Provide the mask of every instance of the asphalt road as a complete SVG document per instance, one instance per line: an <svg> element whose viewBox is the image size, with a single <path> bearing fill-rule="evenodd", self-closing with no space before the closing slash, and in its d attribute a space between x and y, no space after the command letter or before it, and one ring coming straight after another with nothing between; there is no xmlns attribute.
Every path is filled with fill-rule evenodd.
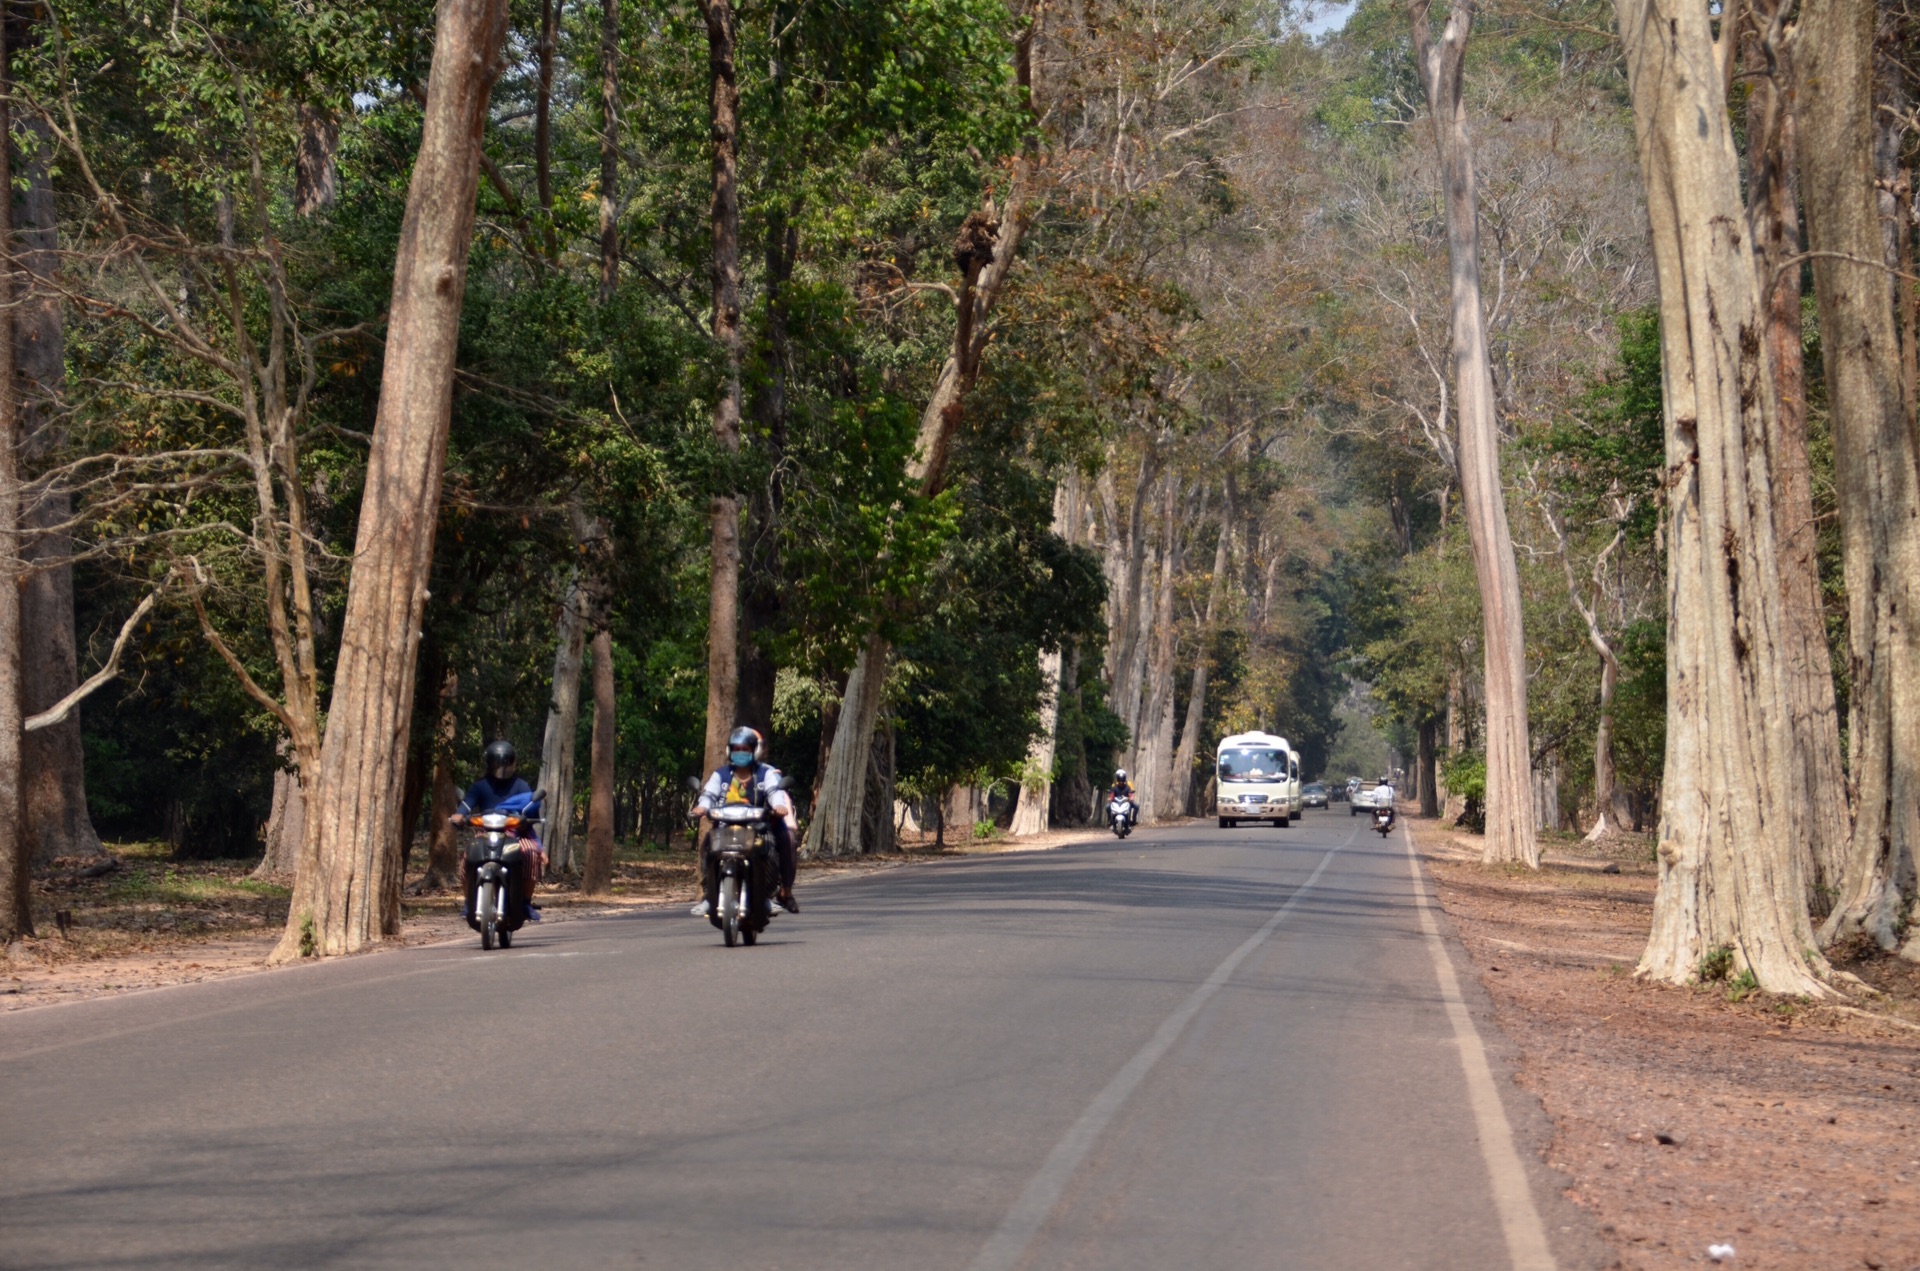
<svg viewBox="0 0 1920 1271"><path fill-rule="evenodd" d="M453 1267L869 1269L1496 1268L1529 1264L1514 1225L1532 1215L1566 1268L1584 1263L1585 1235L1536 1156L1544 1119L1512 1084L1470 975L1453 1001L1399 832L1384 841L1338 806L1289 829L1192 827L1045 853L943 862L800 889L805 913L779 919L758 948L725 950L709 925L672 911L527 929L511 952L443 945L0 1017L0 1265L10 1268ZM1474 1094L1472 1022L1492 1058ZM1504 1111L1513 1135L1487 1134Z"/></svg>

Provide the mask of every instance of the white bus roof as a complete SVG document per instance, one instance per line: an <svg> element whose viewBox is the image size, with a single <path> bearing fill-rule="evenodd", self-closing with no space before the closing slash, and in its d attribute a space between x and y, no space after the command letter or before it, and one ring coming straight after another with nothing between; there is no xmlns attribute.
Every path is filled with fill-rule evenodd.
<svg viewBox="0 0 1920 1271"><path fill-rule="evenodd" d="M1257 731L1227 737L1221 740L1217 749L1221 751L1231 748L1251 746L1268 746L1291 751L1290 744L1282 737Z"/></svg>

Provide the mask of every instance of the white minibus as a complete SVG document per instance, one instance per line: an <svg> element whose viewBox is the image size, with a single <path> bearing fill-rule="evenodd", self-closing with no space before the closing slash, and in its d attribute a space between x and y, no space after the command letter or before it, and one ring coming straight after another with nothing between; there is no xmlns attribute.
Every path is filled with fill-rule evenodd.
<svg viewBox="0 0 1920 1271"><path fill-rule="evenodd" d="M1219 743L1216 765L1217 789L1217 813L1221 828L1229 828L1244 820L1267 820L1283 828L1302 812L1302 798L1298 757L1284 738L1263 732L1249 732L1226 737Z"/></svg>

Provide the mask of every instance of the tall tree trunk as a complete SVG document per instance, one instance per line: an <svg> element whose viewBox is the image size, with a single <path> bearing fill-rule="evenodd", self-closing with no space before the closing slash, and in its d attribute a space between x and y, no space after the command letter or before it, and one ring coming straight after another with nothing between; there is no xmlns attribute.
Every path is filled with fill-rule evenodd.
<svg viewBox="0 0 1920 1271"><path fill-rule="evenodd" d="M1213 648L1217 637L1220 612L1224 599L1232 529L1236 515L1233 487L1229 484L1219 523L1219 530L1202 631L1196 652L1185 717L1170 786L1169 811L1176 816L1186 815L1192 810L1193 776L1204 717Z"/></svg>
<svg viewBox="0 0 1920 1271"><path fill-rule="evenodd" d="M708 35L709 99L712 187L710 214L712 249L712 335L723 356L722 381L712 423L715 441L728 456L740 449L742 321L740 292L739 209L737 181L738 99L735 16L730 0L699 0ZM739 499L735 493L715 495L710 502L710 597L708 639L708 692L704 757L706 770L713 771L724 764L727 736L735 724L738 685Z"/></svg>
<svg viewBox="0 0 1920 1271"><path fill-rule="evenodd" d="M412 847L427 800L433 765L434 739L430 731L410 746L405 769L399 825L395 846L398 865L391 878L393 905L398 906L398 892L410 863Z"/></svg>
<svg viewBox="0 0 1920 1271"><path fill-rule="evenodd" d="M1740 195L1740 175L1709 12L1688 0L1617 0L1659 282L1667 458L1668 630L1668 728L1659 847L1660 876L1649 943L1638 966L1641 976L1674 983L1688 983L1709 953L1727 949L1734 973L1750 971L1768 991L1825 996L1808 918L1800 852L1788 838L1791 742L1785 711L1783 603L1771 513L1771 473L1757 450L1771 434L1774 403L1758 280Z"/></svg>
<svg viewBox="0 0 1920 1271"><path fill-rule="evenodd" d="M1449 671L1445 714L1447 750L1450 759L1456 758L1469 748L1466 724L1467 711L1464 676L1456 665ZM1447 820L1456 824L1466 811L1464 796L1450 790L1445 795L1443 814Z"/></svg>
<svg viewBox="0 0 1920 1271"><path fill-rule="evenodd" d="M293 769L279 768L274 775L269 816L263 831L264 848L262 860L249 877L262 881L291 879L295 874L307 821L307 811L302 780L296 765ZM283 764L291 755L292 745L284 736L277 745L278 754Z"/></svg>
<svg viewBox="0 0 1920 1271"><path fill-rule="evenodd" d="M619 121L618 79L620 18L618 0L602 0L602 22L600 51L601 71L601 110L599 218L601 271L599 298L602 306L610 302L618 285L619 243L617 200Z"/></svg>
<svg viewBox="0 0 1920 1271"><path fill-rule="evenodd" d="M543 213L543 236L548 257L558 257L558 244L554 220L554 200L552 180L552 129L551 124L554 66L561 0L541 0L541 25L536 47L537 71L534 138L537 198Z"/></svg>
<svg viewBox="0 0 1920 1271"><path fill-rule="evenodd" d="M1014 837L1029 837L1049 830L1055 748L1059 719L1063 650L1057 648L1039 653L1041 678L1040 730L1029 746L1026 768L1009 830ZM1056 485L1052 531L1070 545L1074 544L1082 515L1080 474L1077 470L1066 473Z"/></svg>
<svg viewBox="0 0 1920 1271"><path fill-rule="evenodd" d="M1618 680L1618 661L1610 646L1603 640L1594 640L1601 662L1601 685L1594 748L1594 795L1595 820L1585 839L1589 842L1597 842L1612 832L1629 830L1633 821L1617 782L1613 752L1613 702Z"/></svg>
<svg viewBox="0 0 1920 1271"><path fill-rule="evenodd" d="M1142 821L1153 821L1164 817L1174 740L1173 736L1176 639L1173 604L1175 584L1184 563L1184 536L1181 531L1178 503L1180 481L1169 479L1163 505L1163 533L1166 539L1161 577L1152 614L1151 650L1144 679L1146 704L1139 722L1143 735L1136 747L1136 764L1140 770L1136 778Z"/></svg>
<svg viewBox="0 0 1920 1271"><path fill-rule="evenodd" d="M11 119L11 23L0 23L0 193L0 261L0 947L34 933L30 891L31 853L20 815L23 808L23 697L21 647L22 603L18 582L21 556L20 419L14 343L14 272Z"/></svg>
<svg viewBox="0 0 1920 1271"><path fill-rule="evenodd" d="M506 0L440 0L423 129L396 258L383 374L328 719L312 801L319 813L305 844L286 931L274 959L353 952L381 939L380 898L385 894L400 800L401 756L412 711L415 661L435 536L451 406L454 363L474 217L481 139L506 27Z"/></svg>
<svg viewBox="0 0 1920 1271"><path fill-rule="evenodd" d="M1013 837L1028 837L1045 833L1050 827L1049 814L1052 786L1052 772L1059 713L1059 689L1063 653L1057 648L1039 653L1041 681L1040 730L1031 742L1010 828Z"/></svg>
<svg viewBox="0 0 1920 1271"><path fill-rule="evenodd" d="M778 668L768 642L780 625L783 611L778 526L782 503L779 469L787 442L787 369L791 356L786 291L797 256L797 231L783 210L769 213L764 250L765 319L760 384L752 406L756 432L772 477L756 489L746 505L750 539L745 553L737 717L764 731L771 725Z"/></svg>
<svg viewBox="0 0 1920 1271"><path fill-rule="evenodd" d="M1148 556L1146 510L1153 484L1159 477L1159 450L1149 442L1143 452L1127 518L1124 542L1117 544L1123 561L1120 607L1109 614L1112 629L1118 636L1110 650L1110 707L1128 729L1128 748L1136 748L1141 690L1141 645L1147 631L1147 606L1144 593ZM1118 540L1118 527L1109 520L1109 535Z"/></svg>
<svg viewBox="0 0 1920 1271"><path fill-rule="evenodd" d="M573 853L573 794L575 786L575 753L578 728L586 626L586 596L577 570L564 598L558 621L551 694L538 779L547 796L545 804L548 820L546 844L550 866L558 872L571 873L576 869Z"/></svg>
<svg viewBox="0 0 1920 1271"><path fill-rule="evenodd" d="M1793 74L1780 18L1785 0L1751 0L1740 52L1749 69L1746 162L1751 235L1762 282L1768 352L1776 398L1774 431L1767 444L1774 484L1773 518L1781 571L1795 787L1788 811L1797 820L1791 838L1805 847L1808 887L1829 906L1843 868L1851 820L1820 577L1809 451L1801 305L1795 121L1789 103Z"/></svg>
<svg viewBox="0 0 1920 1271"><path fill-rule="evenodd" d="M1480 280L1477 190L1463 92L1465 54L1474 11L1473 0L1456 0L1436 48L1430 34L1428 0L1409 0L1416 59L1432 118L1444 183L1451 271L1452 345L1461 486L1482 606L1486 714L1486 829L1483 858L1487 863L1520 862L1538 868L1537 832L1533 814L1525 652L1519 583L1500 474L1499 441Z"/></svg>
<svg viewBox="0 0 1920 1271"><path fill-rule="evenodd" d="M1440 813L1436 766L1436 744L1439 721L1429 716L1417 725L1416 770L1418 784L1419 814L1424 817L1438 817Z"/></svg>
<svg viewBox="0 0 1920 1271"><path fill-rule="evenodd" d="M1835 907L1821 931L1827 941L1864 931L1885 949L1897 945L1912 903L1916 839L1920 839L1920 611L1920 493L1912 419L1905 408L1892 280L1880 263L1886 252L1874 183L1873 48L1876 14L1872 0L1814 0L1802 8L1796 61L1803 80L1799 103L1806 210L1832 422L1849 619L1851 680L1849 734L1854 802L1854 829ZM1920 939L1906 949L1920 958Z"/></svg>
<svg viewBox="0 0 1920 1271"><path fill-rule="evenodd" d="M425 874L419 886L423 892L453 885L459 881L460 863L459 836L450 820L458 806L461 792L456 780L453 747L458 735L457 699L459 682L457 672L448 668L439 687L433 742L428 856Z"/></svg>
<svg viewBox="0 0 1920 1271"><path fill-rule="evenodd" d="M45 122L36 116L23 121L23 130L35 138L32 153L26 157L26 186L21 202L20 255L26 294L17 298L14 319L17 370L25 393L19 404L24 440L24 460L31 465L59 452L65 439L60 409L66 376L62 301L52 285L59 262L58 223L50 168L55 145ZM79 684L72 569L65 562L72 554L71 539L63 528L73 511L67 487L54 484L22 511L24 528L32 537L23 554L34 571L22 583L22 714L34 716L64 698ZM78 709L60 723L27 734L23 751L24 793L23 824L34 862L103 853L86 802L81 717Z"/></svg>
<svg viewBox="0 0 1920 1271"><path fill-rule="evenodd" d="M594 722L592 735L590 801L586 851L580 891L586 895L605 895L611 892L615 833L614 823L615 684L611 632L603 627L593 637Z"/></svg>
<svg viewBox="0 0 1920 1271"><path fill-rule="evenodd" d="M338 195L338 172L336 159L338 143L338 122L331 109L317 103L302 103L298 108L299 137L295 157L295 210L302 216L310 216L334 204Z"/></svg>

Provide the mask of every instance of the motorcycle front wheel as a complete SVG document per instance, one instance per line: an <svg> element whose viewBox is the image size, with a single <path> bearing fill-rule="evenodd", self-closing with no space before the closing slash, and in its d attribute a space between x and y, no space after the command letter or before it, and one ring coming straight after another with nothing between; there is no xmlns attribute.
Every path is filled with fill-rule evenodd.
<svg viewBox="0 0 1920 1271"><path fill-rule="evenodd" d="M483 951L491 951L495 944L497 920L495 913L495 903L497 888L491 883L481 885L476 894L475 909L480 921Z"/></svg>
<svg viewBox="0 0 1920 1271"><path fill-rule="evenodd" d="M721 880L718 893L718 907L722 920L723 936L726 947L734 947L738 941L740 933L739 912L739 879L730 877Z"/></svg>

